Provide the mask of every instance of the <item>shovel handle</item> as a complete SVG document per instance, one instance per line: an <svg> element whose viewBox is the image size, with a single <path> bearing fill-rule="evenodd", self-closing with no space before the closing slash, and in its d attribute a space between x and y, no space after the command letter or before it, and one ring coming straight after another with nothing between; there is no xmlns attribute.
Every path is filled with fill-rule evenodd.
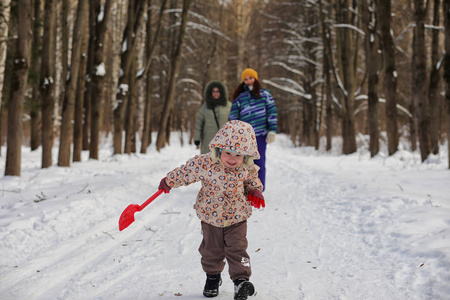
<svg viewBox="0 0 450 300"><path fill-rule="evenodd" d="M139 206L139 210L137 211L140 211L146 207L148 205L162 193L163 193L163 190L159 189L157 189L159 190L155 193L148 199L142 204Z"/></svg>

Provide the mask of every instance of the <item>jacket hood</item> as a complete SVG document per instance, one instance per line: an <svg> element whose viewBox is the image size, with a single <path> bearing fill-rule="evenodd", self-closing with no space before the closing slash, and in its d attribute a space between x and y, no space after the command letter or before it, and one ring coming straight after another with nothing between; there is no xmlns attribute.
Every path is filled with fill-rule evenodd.
<svg viewBox="0 0 450 300"><path fill-rule="evenodd" d="M226 106L228 97L228 93L227 89L224 84L218 81L210 81L207 85L204 92L204 98L208 109L213 109L216 105ZM220 97L217 100L212 97L212 89L216 87L219 88L220 93Z"/></svg>
<svg viewBox="0 0 450 300"><path fill-rule="evenodd" d="M256 159L260 159L260 155L258 151L255 133L253 127L248 123L241 121L237 120L233 120L224 124L224 126L219 130L215 136L211 141L209 145L209 149L212 150L216 148L227 151L233 152Z"/></svg>

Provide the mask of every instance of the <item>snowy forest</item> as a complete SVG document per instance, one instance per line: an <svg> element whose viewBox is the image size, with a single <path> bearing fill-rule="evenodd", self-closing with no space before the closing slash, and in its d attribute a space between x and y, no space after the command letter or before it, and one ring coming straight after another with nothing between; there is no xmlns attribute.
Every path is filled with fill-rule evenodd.
<svg viewBox="0 0 450 300"><path fill-rule="evenodd" d="M81 151L89 151L89 159L98 159L99 144L110 135L114 154L145 152L151 143L159 150L167 145L172 132L187 132L190 138L180 143L191 143L197 111L202 104L204 87L211 80L223 81L231 93L240 82L241 71L248 66L258 71L263 86L272 92L278 109L278 131L287 135L296 146L311 146L318 149L322 141L327 151L331 149L333 137L342 137L342 154L355 153L359 143L367 143L373 158L380 152L380 142L387 144L389 156L398 152L400 138L408 139L409 151L419 151L423 162L447 143L450 132L450 57L450 1L433 0L395 1L373 0L159 0L77 0L0 0L0 143L6 146L5 175L20 176L22 146L27 145L32 151L42 147L41 168L47 168L57 162L58 166L67 167L82 158ZM52 157L52 149L58 145L58 157Z"/></svg>

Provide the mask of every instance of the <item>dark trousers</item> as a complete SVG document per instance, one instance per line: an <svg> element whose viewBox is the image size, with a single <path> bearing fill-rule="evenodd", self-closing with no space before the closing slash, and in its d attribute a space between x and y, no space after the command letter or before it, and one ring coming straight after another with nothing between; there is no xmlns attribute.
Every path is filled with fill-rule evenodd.
<svg viewBox="0 0 450 300"><path fill-rule="evenodd" d="M223 271L225 264L225 258L229 266L229 274L232 281L242 278L249 279L251 275L250 257L246 251L248 246L246 235L247 235L247 222L244 221L224 228L216 227L203 222L201 223L202 227L203 239L199 249L199 251L202 257L201 262L203 270L208 274L219 274Z"/></svg>
<svg viewBox="0 0 450 300"><path fill-rule="evenodd" d="M258 176L261 181L263 185L263 192L265 189L265 184L266 170L265 166L266 158L266 147L267 149L266 135L262 135L256 137L258 149L260 155L260 159L254 161L256 165L260 167L258 174Z"/></svg>

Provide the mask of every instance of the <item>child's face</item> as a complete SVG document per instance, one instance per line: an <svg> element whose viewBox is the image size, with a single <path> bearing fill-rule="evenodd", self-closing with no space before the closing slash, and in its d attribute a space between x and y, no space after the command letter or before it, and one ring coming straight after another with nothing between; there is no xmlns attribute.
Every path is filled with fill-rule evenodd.
<svg viewBox="0 0 450 300"><path fill-rule="evenodd" d="M254 82L255 82L255 78L251 76L246 76L244 79L244 81L245 85L249 87L252 86L253 86Z"/></svg>
<svg viewBox="0 0 450 300"><path fill-rule="evenodd" d="M231 152L226 151L222 151L220 158L223 164L229 168L233 168L238 167L242 164L244 160L244 156L242 155Z"/></svg>

